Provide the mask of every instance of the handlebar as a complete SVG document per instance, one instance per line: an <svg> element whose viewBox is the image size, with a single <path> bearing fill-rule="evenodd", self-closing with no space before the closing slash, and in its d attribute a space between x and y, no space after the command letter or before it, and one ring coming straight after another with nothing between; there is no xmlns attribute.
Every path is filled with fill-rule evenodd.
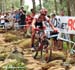
<svg viewBox="0 0 75 70"><path fill-rule="evenodd" d="M38 31L42 29L43 30L47 29L46 28L45 26L41 27L37 27L33 29L36 31Z"/></svg>

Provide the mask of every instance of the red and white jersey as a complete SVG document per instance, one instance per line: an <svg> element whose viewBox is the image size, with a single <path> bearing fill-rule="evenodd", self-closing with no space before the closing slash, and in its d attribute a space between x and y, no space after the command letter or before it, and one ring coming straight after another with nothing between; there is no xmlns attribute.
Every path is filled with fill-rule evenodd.
<svg viewBox="0 0 75 70"><path fill-rule="evenodd" d="M51 20L46 16L44 17L42 16L40 15L42 14L37 14L33 17L37 20L37 22L47 21Z"/></svg>

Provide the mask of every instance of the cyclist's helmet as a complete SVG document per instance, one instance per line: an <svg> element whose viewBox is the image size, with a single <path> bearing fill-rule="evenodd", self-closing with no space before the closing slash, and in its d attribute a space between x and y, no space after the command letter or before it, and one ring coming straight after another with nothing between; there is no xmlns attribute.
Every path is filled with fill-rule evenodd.
<svg viewBox="0 0 75 70"><path fill-rule="evenodd" d="M40 14L45 15L47 15L47 9L43 8L40 10Z"/></svg>

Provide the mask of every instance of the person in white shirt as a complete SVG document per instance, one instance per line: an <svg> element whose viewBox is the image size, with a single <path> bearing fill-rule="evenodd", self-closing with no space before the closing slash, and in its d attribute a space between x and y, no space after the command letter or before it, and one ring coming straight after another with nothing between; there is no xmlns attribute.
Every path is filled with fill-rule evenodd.
<svg viewBox="0 0 75 70"><path fill-rule="evenodd" d="M0 20L0 24L4 29L5 22L5 18L4 13L1 13Z"/></svg>
<svg viewBox="0 0 75 70"><path fill-rule="evenodd" d="M4 14L3 12L0 17L1 21L1 24L4 24L5 23Z"/></svg>

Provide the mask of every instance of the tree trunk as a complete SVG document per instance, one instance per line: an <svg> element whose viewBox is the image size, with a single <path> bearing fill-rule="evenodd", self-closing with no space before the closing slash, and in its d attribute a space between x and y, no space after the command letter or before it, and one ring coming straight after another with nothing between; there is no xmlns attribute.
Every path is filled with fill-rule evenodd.
<svg viewBox="0 0 75 70"><path fill-rule="evenodd" d="M11 7L15 7L14 6L13 0L11 0L11 5L12 3Z"/></svg>
<svg viewBox="0 0 75 70"><path fill-rule="evenodd" d="M68 16L71 16L70 5L70 0L67 0L67 8ZM73 35L71 33L70 38L73 42ZM71 44L71 48L73 45L74 44Z"/></svg>
<svg viewBox="0 0 75 70"><path fill-rule="evenodd" d="M63 4L62 0L60 0L60 5L62 10L63 8Z"/></svg>
<svg viewBox="0 0 75 70"><path fill-rule="evenodd" d="M36 12L36 9L35 0L32 0L34 12Z"/></svg>
<svg viewBox="0 0 75 70"><path fill-rule="evenodd" d="M24 4L24 0L20 0L20 6L22 7Z"/></svg>
<svg viewBox="0 0 75 70"><path fill-rule="evenodd" d="M2 0L2 12L5 12L5 8L6 6L5 7L5 3L6 5L5 0Z"/></svg>
<svg viewBox="0 0 75 70"><path fill-rule="evenodd" d="M70 2L71 14L73 16L75 16L75 0L70 0Z"/></svg>
<svg viewBox="0 0 75 70"><path fill-rule="evenodd" d="M57 15L57 4L56 0L54 0L55 6L55 12Z"/></svg>
<svg viewBox="0 0 75 70"><path fill-rule="evenodd" d="M68 16L71 16L70 5L70 0L67 0L67 8Z"/></svg>
<svg viewBox="0 0 75 70"><path fill-rule="evenodd" d="M0 11L2 11L2 0L0 0Z"/></svg>
<svg viewBox="0 0 75 70"><path fill-rule="evenodd" d="M60 0L60 4L62 5L62 0Z"/></svg>
<svg viewBox="0 0 75 70"><path fill-rule="evenodd" d="M74 12L73 10L74 13L74 17L75 15L75 0L73 0L74 4L73 3L74 8Z"/></svg>
<svg viewBox="0 0 75 70"><path fill-rule="evenodd" d="M42 7L41 0L39 0L39 4L41 10Z"/></svg>

